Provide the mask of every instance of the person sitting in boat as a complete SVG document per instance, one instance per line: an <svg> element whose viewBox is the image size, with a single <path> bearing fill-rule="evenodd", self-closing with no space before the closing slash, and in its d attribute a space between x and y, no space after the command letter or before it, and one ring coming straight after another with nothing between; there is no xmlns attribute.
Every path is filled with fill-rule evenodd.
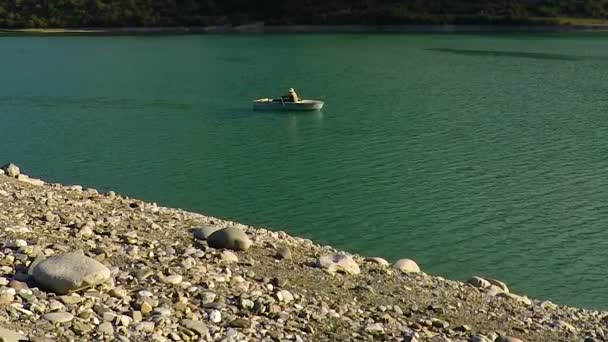
<svg viewBox="0 0 608 342"><path fill-rule="evenodd" d="M293 88L290 88L288 94L289 92L288 98L290 102L299 102L299 98L297 94Z"/></svg>

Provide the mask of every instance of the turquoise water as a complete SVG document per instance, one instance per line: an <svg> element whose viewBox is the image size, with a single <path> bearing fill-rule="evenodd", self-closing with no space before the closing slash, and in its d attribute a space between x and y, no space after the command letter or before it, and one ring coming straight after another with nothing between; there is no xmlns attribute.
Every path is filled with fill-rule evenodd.
<svg viewBox="0 0 608 342"><path fill-rule="evenodd" d="M416 259L425 271L457 280L481 274L505 280L517 292L573 305L608 308L604 265L608 258L608 131L606 86L608 65L608 41L605 34L437 35L217 35L117 37L0 37L0 74L4 83L0 92L0 160L17 162L27 174L59 182L92 186L255 225L268 226L366 255ZM292 86L304 97L326 100L326 108L320 113L267 113L251 111L250 99L279 95Z"/></svg>

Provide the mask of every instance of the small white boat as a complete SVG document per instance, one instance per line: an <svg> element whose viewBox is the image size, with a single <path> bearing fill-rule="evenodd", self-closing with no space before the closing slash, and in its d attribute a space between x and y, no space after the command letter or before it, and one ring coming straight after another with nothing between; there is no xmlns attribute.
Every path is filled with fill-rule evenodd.
<svg viewBox="0 0 608 342"><path fill-rule="evenodd" d="M286 101L282 99L277 99L264 98L253 101L253 109L256 110L283 111L317 111L322 109L324 102L317 100L300 100L296 102L290 101Z"/></svg>

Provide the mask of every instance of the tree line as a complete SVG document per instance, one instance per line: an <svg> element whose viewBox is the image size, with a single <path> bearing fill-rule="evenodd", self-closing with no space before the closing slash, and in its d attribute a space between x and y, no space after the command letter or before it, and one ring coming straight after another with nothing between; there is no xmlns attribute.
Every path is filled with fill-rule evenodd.
<svg viewBox="0 0 608 342"><path fill-rule="evenodd" d="M258 22L273 25L309 24L320 25L365 24L371 25L416 24L552 24L560 17L591 18L606 18L608 14L608 0L419 0L212 0L0 0L0 27L11 28L146 27L237 25Z"/></svg>

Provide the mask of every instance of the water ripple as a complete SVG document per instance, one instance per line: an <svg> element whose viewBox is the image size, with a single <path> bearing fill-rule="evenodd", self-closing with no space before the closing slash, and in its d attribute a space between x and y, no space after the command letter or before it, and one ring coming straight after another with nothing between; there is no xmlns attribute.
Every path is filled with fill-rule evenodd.
<svg viewBox="0 0 608 342"><path fill-rule="evenodd" d="M426 271L461 280L475 273L505 279L516 292L554 300L559 303L608 308L608 299L602 292L608 282L601 272L608 253L608 191L608 156L605 85L602 73L608 50L593 37L554 35L542 39L513 36L372 35L361 41L345 35L302 35L290 37L253 36L193 36L138 40L132 36L107 39L40 38L36 40L6 38L0 48L3 58L3 80L10 85L0 97L2 147L0 160L17 160L28 173L57 181L94 186L252 224L272 227L361 253L395 259L405 257L416 259ZM316 114L250 112L250 99L272 95L294 85L305 95L325 99L328 107ZM323 51L323 63L317 63L319 51Z"/></svg>

